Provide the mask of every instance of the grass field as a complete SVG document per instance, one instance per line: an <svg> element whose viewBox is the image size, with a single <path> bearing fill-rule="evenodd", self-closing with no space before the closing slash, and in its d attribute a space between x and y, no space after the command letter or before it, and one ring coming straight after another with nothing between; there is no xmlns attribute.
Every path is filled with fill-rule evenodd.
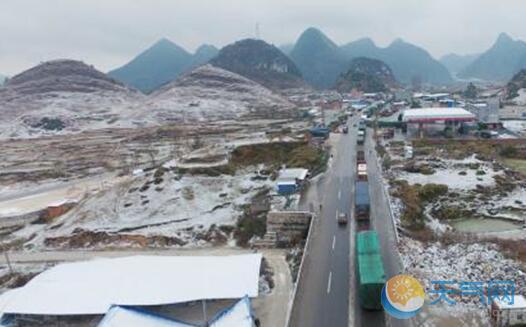
<svg viewBox="0 0 526 327"><path fill-rule="evenodd" d="M526 160L518 159L511 159L505 158L507 159L503 159L504 164L515 170L516 170L525 175L526 175Z"/></svg>

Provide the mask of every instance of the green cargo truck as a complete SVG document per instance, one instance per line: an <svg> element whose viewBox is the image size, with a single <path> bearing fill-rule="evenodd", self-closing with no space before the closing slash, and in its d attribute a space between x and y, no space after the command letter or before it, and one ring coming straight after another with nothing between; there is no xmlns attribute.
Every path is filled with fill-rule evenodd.
<svg viewBox="0 0 526 327"><path fill-rule="evenodd" d="M370 231L365 231L357 233L356 242L356 250L357 254L380 254L380 245L377 233L376 231L368 230Z"/></svg>
<svg viewBox="0 0 526 327"><path fill-rule="evenodd" d="M382 258L380 252L380 246L376 232L372 231L365 231L357 234L356 245L356 264L358 284L358 295L361 307L368 310L382 310L381 297L381 292L386 280Z"/></svg>

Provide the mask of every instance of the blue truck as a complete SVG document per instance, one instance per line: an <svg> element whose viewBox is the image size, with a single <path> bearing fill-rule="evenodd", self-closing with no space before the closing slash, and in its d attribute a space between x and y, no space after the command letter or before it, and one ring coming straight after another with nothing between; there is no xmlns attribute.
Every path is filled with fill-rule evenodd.
<svg viewBox="0 0 526 327"><path fill-rule="evenodd" d="M355 216L358 221L369 221L370 206L369 189L368 181L356 181L355 186L355 201L354 205L355 211Z"/></svg>

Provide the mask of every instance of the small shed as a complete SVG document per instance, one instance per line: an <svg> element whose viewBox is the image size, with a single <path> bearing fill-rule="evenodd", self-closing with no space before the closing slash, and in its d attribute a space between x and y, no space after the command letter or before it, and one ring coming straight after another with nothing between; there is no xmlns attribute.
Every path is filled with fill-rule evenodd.
<svg viewBox="0 0 526 327"><path fill-rule="evenodd" d="M296 192L305 182L309 174L308 169L300 168L291 168L289 169L284 169L280 170L279 175L277 182L277 189L279 194L290 194Z"/></svg>
<svg viewBox="0 0 526 327"><path fill-rule="evenodd" d="M503 301L498 299L494 299L491 305L491 317L493 326L510 326L522 324L526 324L526 299L521 295L514 295L514 300L512 304L509 303L509 301Z"/></svg>

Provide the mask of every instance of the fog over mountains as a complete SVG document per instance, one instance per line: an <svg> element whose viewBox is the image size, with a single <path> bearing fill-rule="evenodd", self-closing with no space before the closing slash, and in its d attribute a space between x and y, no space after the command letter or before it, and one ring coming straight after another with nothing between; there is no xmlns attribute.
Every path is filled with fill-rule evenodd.
<svg viewBox="0 0 526 327"><path fill-rule="evenodd" d="M209 63L253 80L269 88L277 90L285 88L302 87L306 85L321 89L334 88L339 76L349 70L352 59L362 57L379 60L385 63L393 73L396 80L404 86L415 82L433 85L447 85L453 83L458 78L465 80L507 81L522 68L526 68L526 43L520 40L515 40L502 32L492 47L480 54L461 55L452 53L437 60L424 49L398 38L386 47L379 47L369 38L364 38L341 45L337 44L319 29L309 27L298 38L296 42L277 47L262 40L247 39L234 42L219 50L213 45L203 44L193 54L168 39L162 39L157 42L124 65L109 72L109 76L144 93L150 93L175 80L183 74L205 63Z"/></svg>
<svg viewBox="0 0 526 327"><path fill-rule="evenodd" d="M249 39L238 41L221 49L217 56L209 62L213 65L234 72L253 80L271 89L279 90L285 88L292 88L305 86L300 71L293 61L276 47L261 40Z"/></svg>
<svg viewBox="0 0 526 327"><path fill-rule="evenodd" d="M171 81L175 80L180 74L189 70L193 67L197 66L206 62L216 55L218 50L215 47L208 45L201 46L193 55L181 47L167 39L162 39L140 54L131 61L123 66L109 72L109 76L113 77L144 92L148 93Z"/></svg>
<svg viewBox="0 0 526 327"><path fill-rule="evenodd" d="M494 81L507 81L521 69L526 67L526 43L520 40L514 40L509 35L502 33L491 48L479 56L470 64L461 71L458 75L463 78L473 78Z"/></svg>

